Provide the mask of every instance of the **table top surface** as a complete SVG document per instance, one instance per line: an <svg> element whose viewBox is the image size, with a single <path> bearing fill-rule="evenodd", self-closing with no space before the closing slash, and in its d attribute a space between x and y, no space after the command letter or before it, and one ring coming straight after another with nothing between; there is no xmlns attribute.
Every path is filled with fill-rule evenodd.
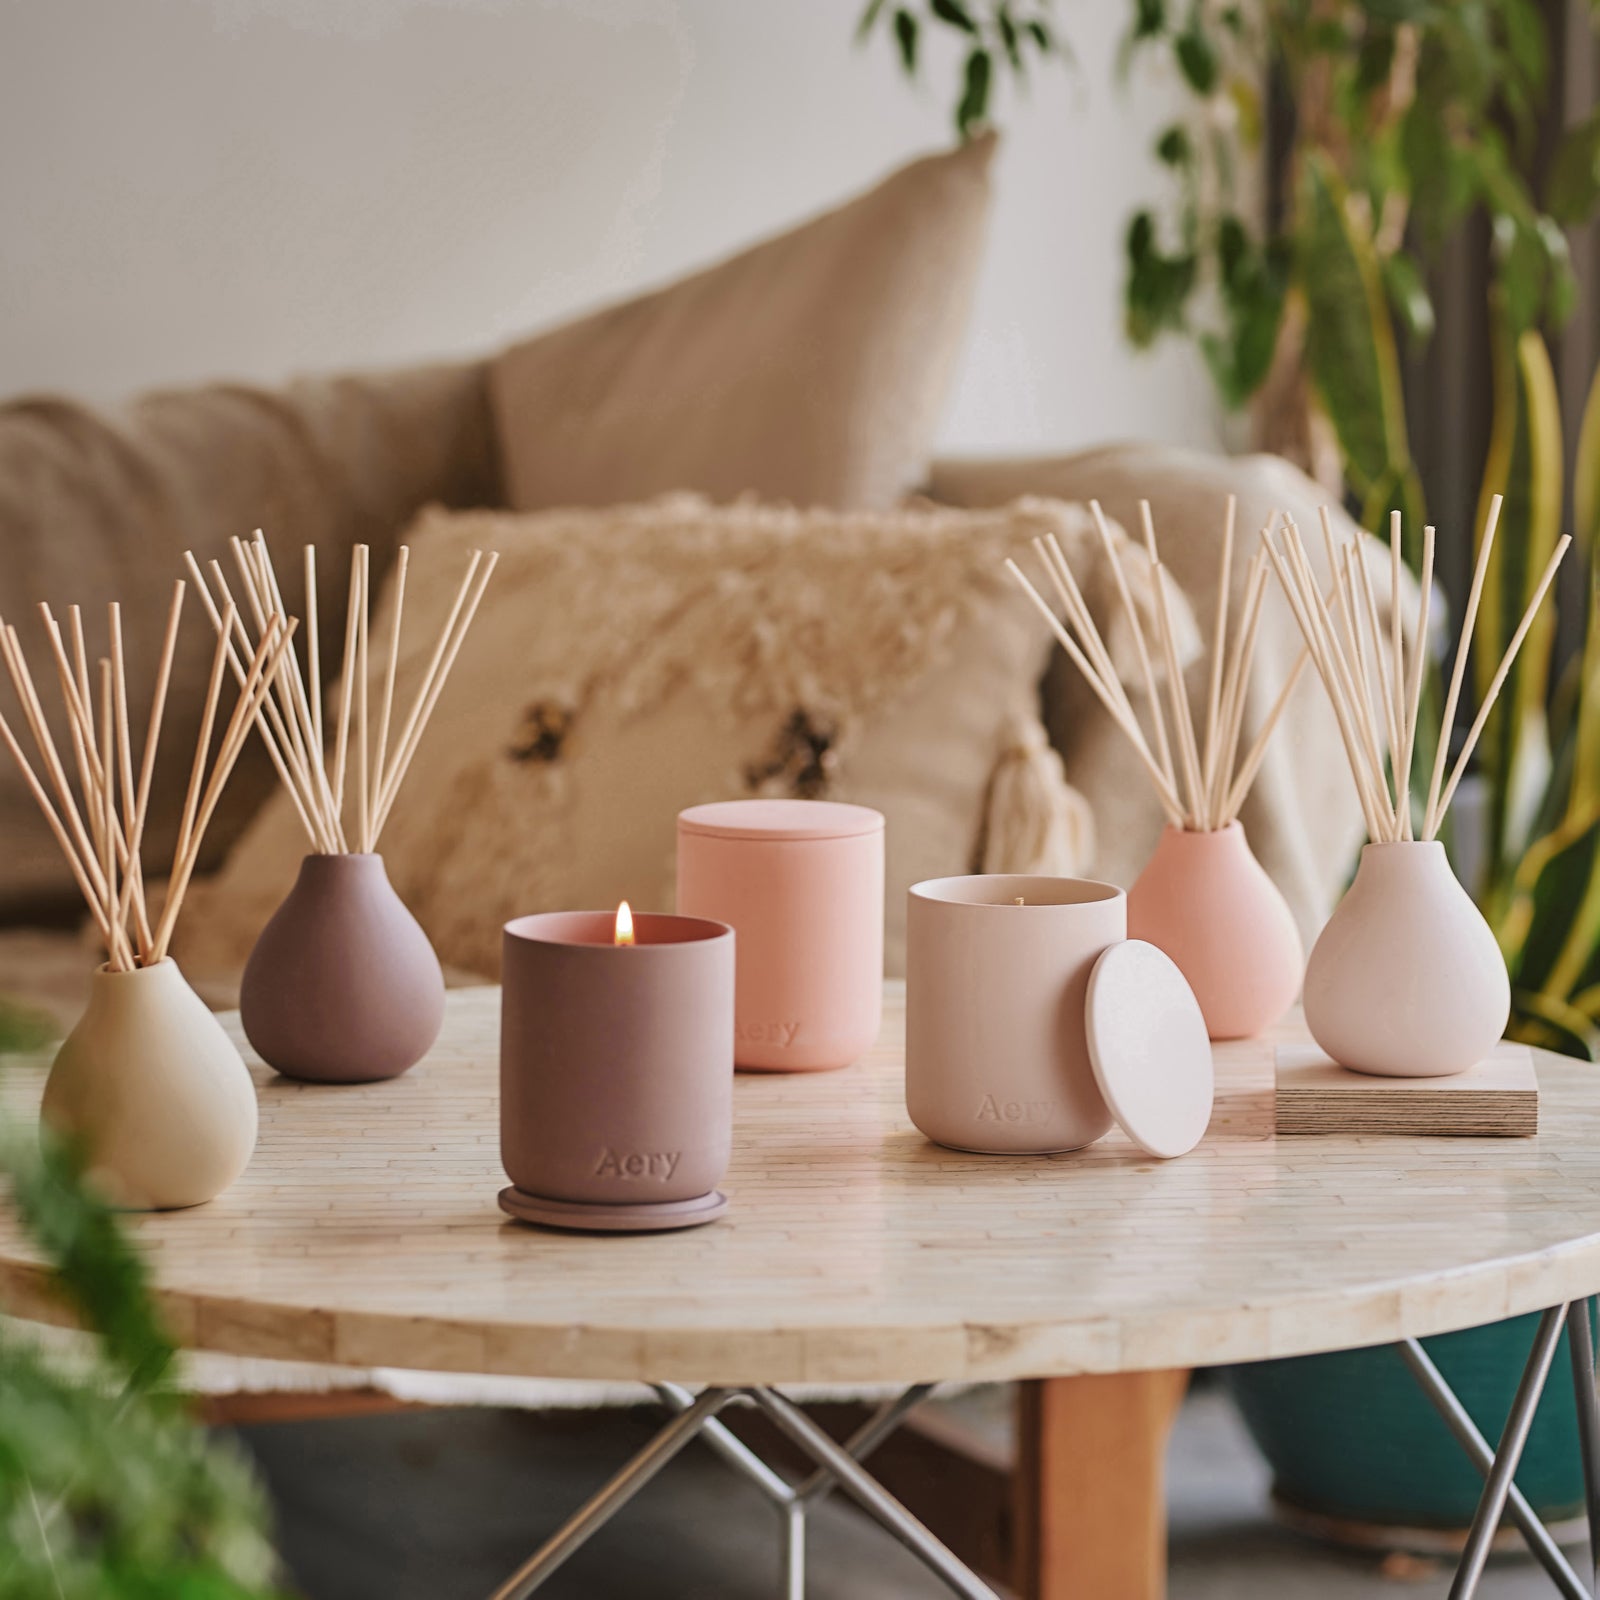
<svg viewBox="0 0 1600 1600"><path fill-rule="evenodd" d="M412 1072L390 1084L300 1086L255 1065L262 1112L260 1143L250 1170L227 1194L203 1208L131 1218L178 1338L197 1349L356 1366L580 1378L835 1384L1044 1376L1242 1361L1369 1344L1472 1325L1600 1290L1600 1074L1591 1066L1540 1053L1541 1133L1525 1138L1273 1137L1273 1045L1304 1034L1296 1021L1259 1040L1218 1045L1217 1114L1202 1146L1172 1163L1146 1158L1116 1130L1089 1150L1050 1157L969 1156L933 1146L912 1127L903 1108L903 997L891 989L880 1044L853 1068L817 1075L739 1075L728 1214L704 1228L645 1236L561 1235L518 1226L500 1214L497 1110L498 990L452 993L442 1040ZM55 1319L42 1272L7 1218L0 1219L0 1301L20 1315ZM8 1071L3 1092L11 1110L35 1108L43 1067Z"/></svg>

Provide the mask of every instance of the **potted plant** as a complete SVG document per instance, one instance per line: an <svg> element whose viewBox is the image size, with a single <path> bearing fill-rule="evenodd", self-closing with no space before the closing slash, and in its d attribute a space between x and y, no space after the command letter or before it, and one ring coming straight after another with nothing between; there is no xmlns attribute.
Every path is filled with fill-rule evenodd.
<svg viewBox="0 0 1600 1600"><path fill-rule="evenodd" d="M265 1503L244 1457L205 1431L174 1381L175 1348L156 1315L144 1271L113 1212L83 1184L81 1158L61 1142L0 1121L0 1169L14 1210L49 1269L62 1302L93 1337L92 1352L69 1363L50 1353L16 1324L0 1324L0 1600L154 1600L181 1595L187 1600L273 1600L277 1561L267 1536ZM38 1047L50 1030L22 1009L0 1005L0 1051Z"/></svg>

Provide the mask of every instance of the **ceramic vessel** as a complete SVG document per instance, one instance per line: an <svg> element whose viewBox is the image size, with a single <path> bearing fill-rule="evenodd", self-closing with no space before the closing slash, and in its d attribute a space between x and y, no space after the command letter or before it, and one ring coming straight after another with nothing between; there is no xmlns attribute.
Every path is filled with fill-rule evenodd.
<svg viewBox="0 0 1600 1600"><path fill-rule="evenodd" d="M732 1127L734 980L734 932L724 924L680 915L637 914L633 946L614 944L612 912L569 912L527 916L506 924L503 939L501 1050L501 1154L515 1192L505 1209L529 1220L586 1228L610 1226L620 1214L630 1227L681 1226L717 1215L726 1203L716 1191L728 1167Z"/></svg>
<svg viewBox="0 0 1600 1600"><path fill-rule="evenodd" d="M1212 1040L1252 1037L1279 1020L1293 1004L1304 970L1304 950L1290 906L1252 853L1243 827L1236 821L1209 833L1166 826L1151 858L1128 893L1128 936L1157 945L1177 964L1198 999Z"/></svg>
<svg viewBox="0 0 1600 1600"><path fill-rule="evenodd" d="M442 1023L445 993L441 966L423 930L390 885L381 856L374 854L317 855L304 857L296 883L263 932L250 957L242 980L240 1006L246 1036L265 1062L286 1076L313 1082L352 1083L394 1078L419 1061L436 1039Z"/></svg>
<svg viewBox="0 0 1600 1600"><path fill-rule="evenodd" d="M954 1148L985 1153L1046 1153L1080 1148L1103 1136L1113 1121L1097 1085L1086 1036L1085 1010L1090 974L1102 952L1126 936L1126 896L1114 886L1082 880L1036 876L990 875L931 880L913 886L908 897L906 1099L910 1118L932 1141Z"/></svg>
<svg viewBox="0 0 1600 1600"><path fill-rule="evenodd" d="M678 818L677 907L680 913L725 922L738 931L736 1061L741 1069L783 1071L834 1069L855 1061L875 1042L881 1025L884 919L884 818L869 807L818 801L767 799L708 804L687 809Z"/></svg>
<svg viewBox="0 0 1600 1600"><path fill-rule="evenodd" d="M1491 930L1453 874L1442 845L1436 841L1370 843L1363 849L1354 881L1312 950L1305 977L1304 1003L1307 1026L1319 1046L1336 1061L1353 1070L1388 1076L1441 1076L1463 1071L1483 1058L1501 1037L1510 1012L1510 986L1503 958Z"/></svg>
<svg viewBox="0 0 1600 1600"><path fill-rule="evenodd" d="M103 966L93 977L87 1009L60 1048L45 1085L41 1116L52 1129L84 1142L92 1181L115 1203L131 1209L152 1210L187 1207L207 1202L228 1188L247 1166L256 1143L258 1115L255 1088L237 1048L170 959L150 967L117 973Z"/></svg>

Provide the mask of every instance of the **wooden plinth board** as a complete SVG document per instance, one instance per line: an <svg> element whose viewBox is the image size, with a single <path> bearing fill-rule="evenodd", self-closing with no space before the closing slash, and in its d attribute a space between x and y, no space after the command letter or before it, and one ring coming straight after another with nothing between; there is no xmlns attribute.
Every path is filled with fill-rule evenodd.
<svg viewBox="0 0 1600 1600"><path fill-rule="evenodd" d="M1338 1065L1311 1043L1297 1042L1279 1045L1276 1051L1276 1131L1279 1135L1392 1134L1435 1136L1530 1136L1538 1132L1539 1089L1531 1052L1523 1045L1503 1041L1488 1057L1463 1073L1445 1077L1396 1078L1356 1073Z"/></svg>

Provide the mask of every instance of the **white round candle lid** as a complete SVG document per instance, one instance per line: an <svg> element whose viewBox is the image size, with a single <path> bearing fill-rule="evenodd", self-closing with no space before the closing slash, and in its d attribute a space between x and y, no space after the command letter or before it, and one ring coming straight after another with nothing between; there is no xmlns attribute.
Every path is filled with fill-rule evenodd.
<svg viewBox="0 0 1600 1600"><path fill-rule="evenodd" d="M1170 1158L1185 1154L1198 1143L1209 1125L1214 1099L1214 1068L1207 1029L1197 1000L1177 965L1159 948L1142 940L1126 940L1107 949L1096 963L1089 979L1086 1014L1088 1048L1096 1081L1113 1117L1133 1142L1153 1157Z"/></svg>

